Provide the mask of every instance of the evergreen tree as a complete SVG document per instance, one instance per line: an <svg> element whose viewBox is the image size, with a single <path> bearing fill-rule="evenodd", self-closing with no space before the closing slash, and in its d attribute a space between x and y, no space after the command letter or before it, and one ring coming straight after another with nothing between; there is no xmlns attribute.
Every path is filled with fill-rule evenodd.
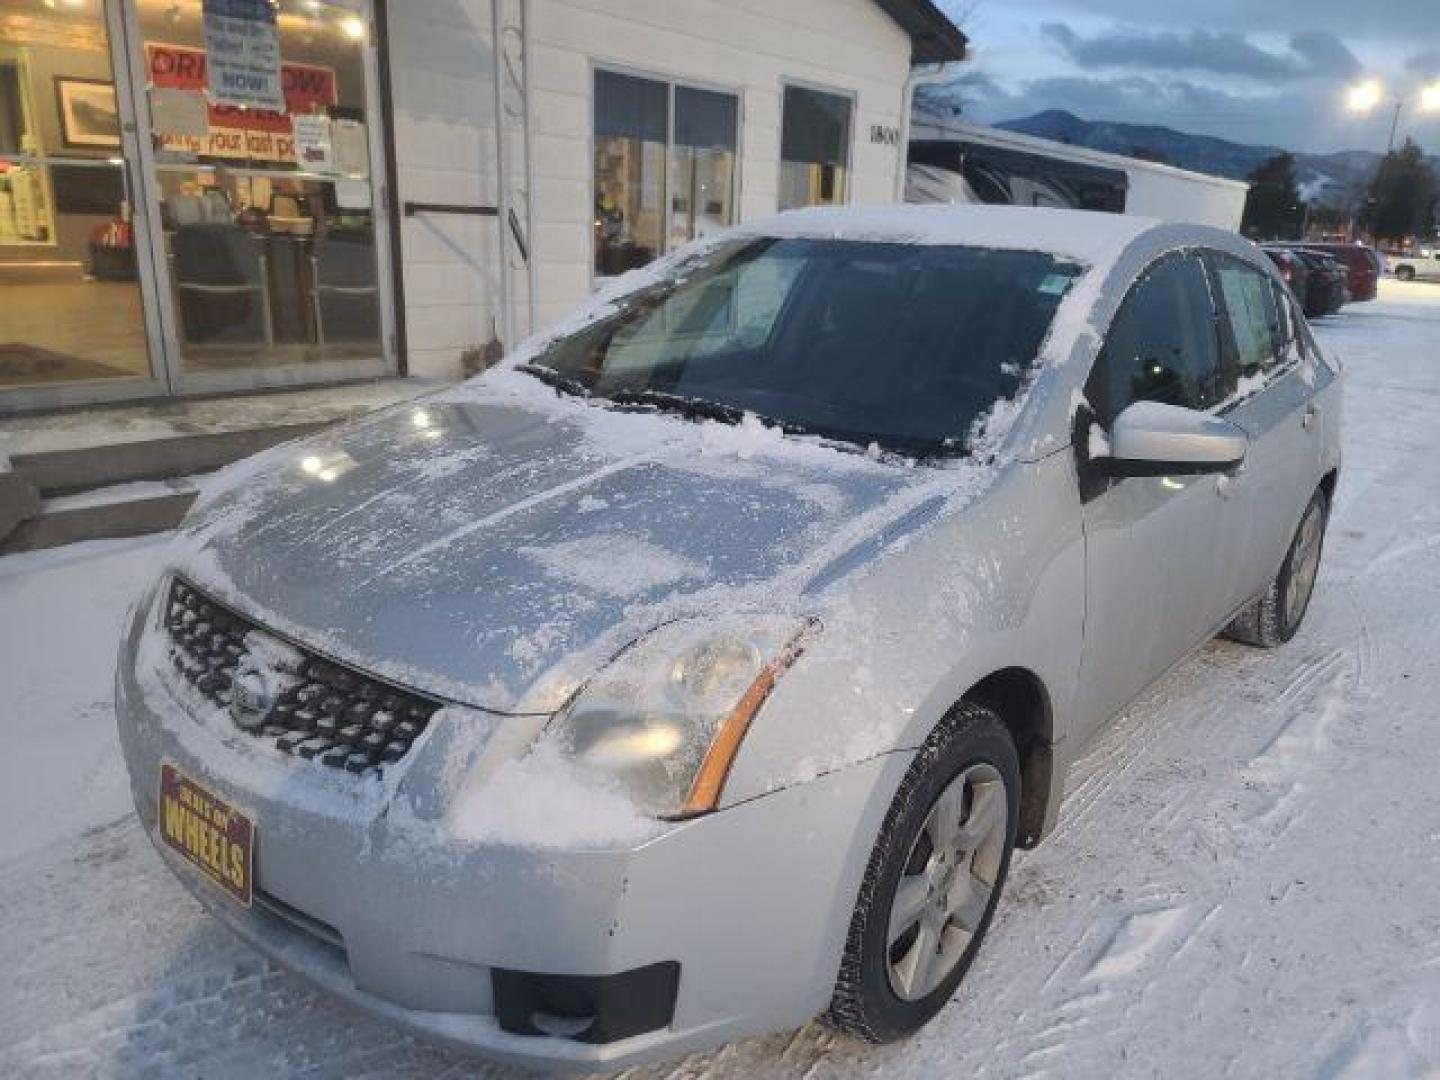
<svg viewBox="0 0 1440 1080"><path fill-rule="evenodd" d="M1392 240L1431 236L1436 229L1437 178L1417 144L1408 137L1403 147L1385 155L1370 183L1360 216L1362 225L1377 238Z"/></svg>
<svg viewBox="0 0 1440 1080"><path fill-rule="evenodd" d="M1242 222L1242 232L1247 236L1265 239L1286 239L1299 237L1304 215L1304 209L1297 185L1294 157L1288 153L1280 153L1259 164L1247 177L1251 186L1246 201Z"/></svg>

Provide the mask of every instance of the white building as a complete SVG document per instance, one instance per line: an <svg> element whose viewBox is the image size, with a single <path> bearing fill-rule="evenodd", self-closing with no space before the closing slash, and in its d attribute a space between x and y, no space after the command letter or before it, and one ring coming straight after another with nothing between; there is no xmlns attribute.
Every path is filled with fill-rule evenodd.
<svg viewBox="0 0 1440 1080"><path fill-rule="evenodd" d="M508 345L569 309L602 278L640 264L697 234L795 205L894 201L900 173L912 66L962 59L966 40L929 0L317 0L66 0L0 1L0 413L81 403L314 383L396 373L458 376L463 352L498 339ZM225 34L279 47L279 65L255 74L208 62Z"/></svg>

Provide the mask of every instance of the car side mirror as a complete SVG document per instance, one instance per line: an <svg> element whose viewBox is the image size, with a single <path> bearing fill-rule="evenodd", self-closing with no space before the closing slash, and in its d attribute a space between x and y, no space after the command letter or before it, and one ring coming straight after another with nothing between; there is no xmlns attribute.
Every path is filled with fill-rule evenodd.
<svg viewBox="0 0 1440 1080"><path fill-rule="evenodd" d="M1114 477L1180 475L1228 472L1243 464L1248 448L1248 437L1244 430L1226 420L1187 408L1151 401L1141 401L1128 406L1112 423L1107 448L1092 449L1091 459L1096 468Z"/></svg>

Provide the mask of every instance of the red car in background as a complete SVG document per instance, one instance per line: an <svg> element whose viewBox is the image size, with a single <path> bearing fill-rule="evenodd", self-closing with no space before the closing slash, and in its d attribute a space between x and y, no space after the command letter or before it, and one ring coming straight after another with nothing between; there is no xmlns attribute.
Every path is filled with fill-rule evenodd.
<svg viewBox="0 0 1440 1080"><path fill-rule="evenodd" d="M1294 252L1285 247L1268 244L1263 244L1262 249L1276 267L1296 298L1307 308L1306 313L1308 317L1307 291L1309 271L1304 261Z"/></svg>
<svg viewBox="0 0 1440 1080"><path fill-rule="evenodd" d="M1378 282L1382 263L1379 255L1367 246L1350 243L1306 243L1301 249L1320 252L1338 259L1344 263L1348 271L1348 285L1351 301L1366 301L1375 299L1378 292Z"/></svg>
<svg viewBox="0 0 1440 1080"><path fill-rule="evenodd" d="M1349 271L1345 263L1338 258L1321 252L1301 249L1293 252L1295 257L1304 261L1308 272L1306 294L1303 305L1307 318L1315 318L1334 313L1351 300L1348 285Z"/></svg>

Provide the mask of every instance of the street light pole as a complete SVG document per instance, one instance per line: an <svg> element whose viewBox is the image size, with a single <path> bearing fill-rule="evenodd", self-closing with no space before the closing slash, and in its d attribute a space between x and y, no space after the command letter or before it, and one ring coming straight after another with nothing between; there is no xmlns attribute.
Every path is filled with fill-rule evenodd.
<svg viewBox="0 0 1440 1080"><path fill-rule="evenodd" d="M1403 106L1404 100L1403 96L1397 94L1394 103L1394 110L1387 148L1387 155L1393 151L1400 117Z"/></svg>

